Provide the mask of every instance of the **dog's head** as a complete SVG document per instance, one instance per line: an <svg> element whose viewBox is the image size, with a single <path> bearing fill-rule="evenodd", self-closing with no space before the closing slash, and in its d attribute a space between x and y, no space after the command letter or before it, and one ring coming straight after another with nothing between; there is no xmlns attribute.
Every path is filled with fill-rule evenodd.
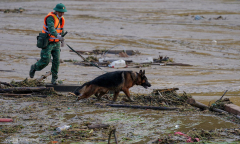
<svg viewBox="0 0 240 144"><path fill-rule="evenodd" d="M137 85L140 85L147 89L149 87L151 87L151 85L148 81L147 77L145 75L145 70L142 71L141 69L138 74L137 72Z"/></svg>

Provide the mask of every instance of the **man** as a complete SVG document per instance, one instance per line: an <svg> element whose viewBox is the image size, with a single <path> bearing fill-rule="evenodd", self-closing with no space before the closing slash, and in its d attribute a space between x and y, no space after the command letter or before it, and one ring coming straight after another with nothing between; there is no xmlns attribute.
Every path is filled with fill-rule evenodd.
<svg viewBox="0 0 240 144"><path fill-rule="evenodd" d="M65 23L65 20L63 16L65 11L66 13L67 11L66 6L61 3L60 3L56 5L56 7L52 10L55 10L55 12L51 12L45 17L44 22L42 33L48 33L50 38L49 39L49 43L46 48L41 50L41 59L33 65L31 67L29 74L31 78L33 78L35 74L35 71L40 71L48 65L51 59L51 54L53 58L51 71L52 73L52 78L51 83L55 85L57 84L58 74L59 67L60 61L60 41L61 43L61 47L65 46L64 45L64 39L62 36L64 32L63 28Z"/></svg>

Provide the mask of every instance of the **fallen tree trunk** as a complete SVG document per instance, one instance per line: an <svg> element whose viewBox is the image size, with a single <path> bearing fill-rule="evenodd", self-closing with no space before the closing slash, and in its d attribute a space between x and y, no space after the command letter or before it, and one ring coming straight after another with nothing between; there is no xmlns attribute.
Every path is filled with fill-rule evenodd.
<svg viewBox="0 0 240 144"><path fill-rule="evenodd" d="M116 107L125 108L133 108L142 109L146 109L161 110L175 110L180 108L168 107L162 107L150 106L146 106L132 105L128 105L114 104L106 104L106 106ZM102 105L100 104L95 104L98 105Z"/></svg>
<svg viewBox="0 0 240 144"><path fill-rule="evenodd" d="M228 113L225 111L220 109L214 108L209 108L208 106L196 101L194 100L196 99L190 98L187 100L187 103L191 105L192 106L199 108L202 110L208 109L213 111L223 113Z"/></svg>
<svg viewBox="0 0 240 144"><path fill-rule="evenodd" d="M0 93L24 93L22 92L27 93L34 92L38 92L46 90L53 90L53 88L51 87L46 87L48 88L44 87L15 87L11 88L5 89L0 89Z"/></svg>
<svg viewBox="0 0 240 144"><path fill-rule="evenodd" d="M52 74L51 71L47 71L49 72L46 72L46 74L41 76L41 77L36 80L39 82L40 82L44 79L48 77L48 76Z"/></svg>
<svg viewBox="0 0 240 144"><path fill-rule="evenodd" d="M91 124L93 125L88 125L89 130L90 129L101 128L107 128L111 125L105 124L96 124L98 125Z"/></svg>

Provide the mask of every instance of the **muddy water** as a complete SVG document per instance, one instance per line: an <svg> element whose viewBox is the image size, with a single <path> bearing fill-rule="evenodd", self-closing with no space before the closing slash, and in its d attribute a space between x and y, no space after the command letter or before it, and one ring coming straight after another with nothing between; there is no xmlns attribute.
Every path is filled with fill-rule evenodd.
<svg viewBox="0 0 240 144"><path fill-rule="evenodd" d="M66 38L66 42L76 50L84 50L107 49L111 48L116 45L121 45L128 50L139 50L141 55L133 56L124 59L131 59L135 62L141 62L147 57L157 58L159 55L171 57L176 63L185 63L193 65L192 67L166 66L154 66L142 68L146 70L146 74L152 85L151 89L146 90L141 87L136 86L130 89L132 93L148 93L157 88L179 87L180 92L184 91L188 93L193 93L194 98L206 104L210 101L214 101L221 97L225 90L229 90L226 96L233 100L235 104L240 105L239 98L240 80L239 76L240 72L239 54L240 54L239 38L240 34L239 27L240 2L235 0L201 0L189 1L185 0L179 1L167 0L169 1L145 0L139 1L135 0L117 1L118 0L104 1L76 1L68 0L63 2L69 11L65 14L66 24L65 28L68 32ZM37 58L39 58L40 50L36 46L36 37L42 28L43 19L52 9L56 5L56 1L18 0L0 0L0 9L12 9L21 7L27 10L22 13L6 13L0 12L0 78L1 81L9 82L14 79L16 81L25 79L28 75L31 64L35 63ZM85 67L73 65L72 63L61 63L59 73L59 78L66 84L76 84L91 80L104 72L94 67ZM72 59L82 61L77 55L69 52L69 50L66 46L61 49L61 59L66 60ZM213 117L204 115L199 117L199 122L206 120L207 128L219 128L219 125L210 125L216 121L223 122ZM173 116L168 119L171 120L177 117L186 125L195 118L184 119L184 116ZM46 68L39 72L36 72L36 78L40 76L51 69L51 62ZM205 17L200 20L194 20L195 14ZM126 68L120 70L128 70L139 71L139 68ZM187 130L187 126L181 124L179 130ZM174 129L174 125L170 124L164 129ZM136 115L142 111L128 113L130 115ZM230 123L226 122L226 127L230 127L235 126ZM108 55L109 58L119 58L115 55ZM106 112L102 112L98 115L103 119L107 118L101 115ZM103 68L107 71L113 71L117 69ZM214 20L221 15L224 19ZM217 41L217 45L212 44L213 39ZM5 72L1 70L11 70L14 72ZM47 78L46 82L50 82L52 78ZM153 116L153 123L157 123ZM122 49L122 47L118 47L114 49ZM199 127L205 127L199 123Z"/></svg>
<svg viewBox="0 0 240 144"><path fill-rule="evenodd" d="M164 66L154 66L141 68L146 70L148 78L153 84L152 88L148 90L137 87L131 88L132 92L149 93L152 89L170 87L179 87L181 91L186 91L187 93L218 92L222 92L227 89L230 91L239 91L239 70L240 66L239 61L239 54L240 50L238 37L239 33L238 25L239 21L239 2L232 0L220 0L204 1L198 0L193 2L185 1L158 1L154 0L148 1L72 1L63 2L69 11L65 13L66 23L65 29L69 32L66 38L66 43L78 50L108 49L116 45L121 45L126 49L138 50L143 54L136 56L132 56L126 59L131 59L135 62L141 62L147 57L157 58L159 55L166 56L173 58L175 62L191 64L194 67ZM1 52L0 57L0 64L1 70L13 70L16 72L1 72L0 77L2 81L22 80L28 76L28 71L31 64L35 63L40 53L40 49L36 48L36 36L41 31L43 18L55 6L56 2L28 0L17 1L11 0L1 0L0 9L12 9L21 7L27 10L22 13L0 13L1 20L0 25L0 30L1 34L0 45ZM59 79L67 83L75 84L90 80L104 72L94 67L85 67L73 65L70 63L62 63L59 72ZM80 57L73 53L72 54L66 46L62 48L61 59L65 60L72 59L80 61ZM36 73L36 77L40 76L51 69L51 63L44 70ZM194 20L195 14L205 17L200 20ZM140 69L134 68L122 69L138 71ZM217 45L211 45L213 40L217 40ZM104 68L107 71L113 71L116 69ZM109 55L110 58L118 58L114 55ZM220 15L223 19L215 20ZM46 82L50 82L51 78L47 78ZM43 4L46 7L38 7ZM118 47L114 49L122 49L122 47ZM82 74L89 74L83 77Z"/></svg>

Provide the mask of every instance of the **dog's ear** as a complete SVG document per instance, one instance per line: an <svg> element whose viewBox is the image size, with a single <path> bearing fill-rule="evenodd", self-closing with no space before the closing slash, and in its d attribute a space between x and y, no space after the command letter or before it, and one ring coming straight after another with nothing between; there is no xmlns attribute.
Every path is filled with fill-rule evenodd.
<svg viewBox="0 0 240 144"><path fill-rule="evenodd" d="M141 71L140 69L139 74L142 74L142 70Z"/></svg>
<svg viewBox="0 0 240 144"><path fill-rule="evenodd" d="M143 77L145 74L145 70L143 70L142 75Z"/></svg>

